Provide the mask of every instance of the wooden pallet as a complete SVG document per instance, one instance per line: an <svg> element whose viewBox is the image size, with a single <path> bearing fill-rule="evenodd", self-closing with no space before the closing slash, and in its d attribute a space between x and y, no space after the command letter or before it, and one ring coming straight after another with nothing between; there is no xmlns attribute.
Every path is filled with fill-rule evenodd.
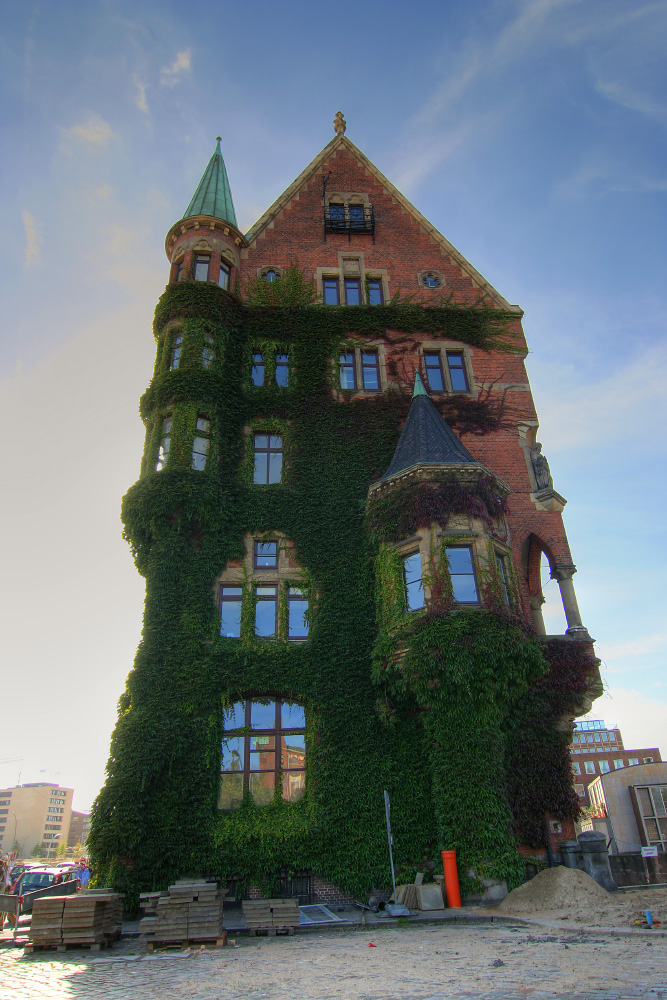
<svg viewBox="0 0 667 1000"><path fill-rule="evenodd" d="M227 933L224 929L221 934L217 936L208 936L193 938L184 938L178 941L174 940L166 940L150 939L146 942L148 954L159 948L179 948L184 950L197 945L213 944L217 947L222 947L226 944L227 938Z"/></svg>
<svg viewBox="0 0 667 1000"><path fill-rule="evenodd" d="M25 946L25 953L30 954L36 951L52 951L65 952L69 950L89 950L95 952L99 951L108 946L108 942L104 941L92 942L65 942L49 944L36 941L29 941Z"/></svg>

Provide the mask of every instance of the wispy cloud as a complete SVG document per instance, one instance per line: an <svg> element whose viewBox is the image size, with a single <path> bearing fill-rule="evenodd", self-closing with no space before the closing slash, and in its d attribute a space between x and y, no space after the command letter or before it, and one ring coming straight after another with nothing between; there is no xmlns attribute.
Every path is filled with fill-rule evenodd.
<svg viewBox="0 0 667 1000"><path fill-rule="evenodd" d="M636 355L634 359L608 377L596 383L589 379L583 392L580 377L573 367L550 363L548 372L538 371L538 375L550 389L546 395L542 388L540 409L544 423L549 425L549 451L586 448L613 441L637 440L637 427L662 427L667 418L667 347L657 346ZM653 442L651 446L655 448L655 437L650 437L646 443ZM538 370L540 365L533 361L533 367Z"/></svg>
<svg viewBox="0 0 667 1000"><path fill-rule="evenodd" d="M22 213L26 239L25 256L25 266L26 270L40 263L41 261L41 239L38 232L36 221L29 211L25 210Z"/></svg>
<svg viewBox="0 0 667 1000"><path fill-rule="evenodd" d="M191 50L187 49L178 53L171 66L161 68L160 73L160 81L162 85L172 88L178 84L184 75L189 73L191 69Z"/></svg>
<svg viewBox="0 0 667 1000"><path fill-rule="evenodd" d="M604 696L596 701L588 718L603 718L608 726L618 725L622 732L624 745L629 748L643 748L667 745L667 702L639 692L635 689L627 689L619 687L611 687Z"/></svg>
<svg viewBox="0 0 667 1000"><path fill-rule="evenodd" d="M667 632L662 632L640 638L635 640L610 644L598 643L596 647L599 655L607 660L631 656L638 656L658 652L667 648Z"/></svg>
<svg viewBox="0 0 667 1000"><path fill-rule="evenodd" d="M138 110L145 114L149 114L149 109L146 97L146 87L135 73L134 78L134 82L136 90L135 93L135 104Z"/></svg>
<svg viewBox="0 0 667 1000"><path fill-rule="evenodd" d="M64 131L60 149L66 155L72 155L76 149L85 149L91 152L100 152L106 148L114 135L112 128L102 117L96 114L91 114L83 123L72 126Z"/></svg>

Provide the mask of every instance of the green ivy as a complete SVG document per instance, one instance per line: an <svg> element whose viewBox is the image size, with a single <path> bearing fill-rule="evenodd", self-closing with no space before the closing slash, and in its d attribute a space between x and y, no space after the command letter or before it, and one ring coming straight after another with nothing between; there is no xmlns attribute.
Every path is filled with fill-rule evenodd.
<svg viewBox="0 0 667 1000"><path fill-rule="evenodd" d="M516 855L507 831L508 799L488 779L503 745L501 720L543 668L537 642L507 615L453 613L409 619L410 652L399 667L383 667L379 650L393 642L397 621L376 617L374 563L381 551L381 533L370 530L365 511L367 489L388 467L410 399L394 391L359 400L339 398L331 390L332 359L348 336L379 337L388 329L448 337L487 349L514 350L504 314L488 308L421 307L412 303L360 308L319 306L297 267L266 288L250 283L246 303L212 284L184 280L168 287L157 306L154 323L160 361L140 407L149 432L142 476L122 500L124 531L147 586L142 639L119 706L104 786L94 806L89 844L99 884L114 884L125 893L129 910L137 905L139 891L165 887L175 876L205 872L271 886L278 869L311 870L355 894L389 882L382 791L390 791L396 860L407 872L432 857L443 842L461 844L463 863L482 873L488 863L514 879ZM307 706L307 795L297 803L274 802L260 809L248 798L237 812L220 813L217 806L225 707L251 695L278 695ZM294 557L306 572L312 601L310 641L293 643L255 639L247 599L242 641L221 638L214 583L229 561L243 559L245 533L274 532L295 543ZM289 473L282 484L263 488L252 484L246 427L282 428L289 447ZM290 351L289 387L249 385L250 351L257 344ZM210 413L214 443L206 471L188 468L195 414ZM474 743L475 764L468 764L466 793L456 800L449 779L463 777L462 756L448 762L453 742L438 717ZM161 421L166 411L175 413L170 467L154 472ZM386 726L377 700L390 706L397 692L414 707L394 726ZM177 371L167 370L172 324L183 329L183 362ZM216 360L207 371L199 361L203 335L214 336ZM483 789L475 806L474 768L478 767ZM497 835L481 828L490 819L499 825ZM475 827L465 834L463 811ZM450 698L462 705L453 715Z"/></svg>

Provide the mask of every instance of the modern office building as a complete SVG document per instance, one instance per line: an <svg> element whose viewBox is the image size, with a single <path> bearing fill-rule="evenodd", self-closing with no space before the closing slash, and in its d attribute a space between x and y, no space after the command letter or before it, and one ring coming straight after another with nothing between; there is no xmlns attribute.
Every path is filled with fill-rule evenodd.
<svg viewBox="0 0 667 1000"><path fill-rule="evenodd" d="M349 139L341 113L335 115L335 136L246 233L239 228L219 142L188 207L166 236L167 287L155 310L155 373L140 405L147 436L139 480L123 499L124 529L147 585L143 638L120 705L105 785L94 808L88 844L100 874L132 895L182 874L208 871L232 880L242 893L253 882L270 890L290 871L314 901L389 883L384 792L389 793L396 862L406 870L439 860L440 847L457 849L462 879L482 870L512 882L521 876L520 845L544 852L549 828L571 837L578 808L567 751L572 723L601 691L597 663L574 596L574 566L561 517L566 500L557 491L537 437L538 421L526 372L522 309L508 302ZM568 627L564 636L545 635L539 563L545 553L561 592Z"/></svg>
<svg viewBox="0 0 667 1000"><path fill-rule="evenodd" d="M611 771L631 766L662 762L659 748L625 749L620 731L617 726L607 727L603 720L581 720L575 724L570 750L572 757L572 768L575 790L583 807L591 805L589 787L598 775L605 775Z"/></svg>
<svg viewBox="0 0 667 1000"><path fill-rule="evenodd" d="M657 762L635 764L598 775L589 785L591 819L587 827L606 833L610 846L610 853L615 854L639 853L643 847L654 847L660 855L667 851L667 763Z"/></svg>
<svg viewBox="0 0 667 1000"><path fill-rule="evenodd" d="M46 847L54 856L59 845L68 841L73 790L64 788L54 783L33 783L20 785L10 788L0 789L0 848L5 852L11 852L16 845L19 856L29 857L37 847Z"/></svg>

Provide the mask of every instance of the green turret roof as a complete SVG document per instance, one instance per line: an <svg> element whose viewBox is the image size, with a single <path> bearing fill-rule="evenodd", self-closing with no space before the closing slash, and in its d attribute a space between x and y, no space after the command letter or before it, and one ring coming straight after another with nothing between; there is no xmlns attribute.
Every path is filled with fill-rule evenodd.
<svg viewBox="0 0 667 1000"><path fill-rule="evenodd" d="M220 147L221 137L218 135L216 148L210 160L193 197L185 212L183 218L199 215L206 215L229 222L237 228L237 222L229 183L225 166Z"/></svg>

